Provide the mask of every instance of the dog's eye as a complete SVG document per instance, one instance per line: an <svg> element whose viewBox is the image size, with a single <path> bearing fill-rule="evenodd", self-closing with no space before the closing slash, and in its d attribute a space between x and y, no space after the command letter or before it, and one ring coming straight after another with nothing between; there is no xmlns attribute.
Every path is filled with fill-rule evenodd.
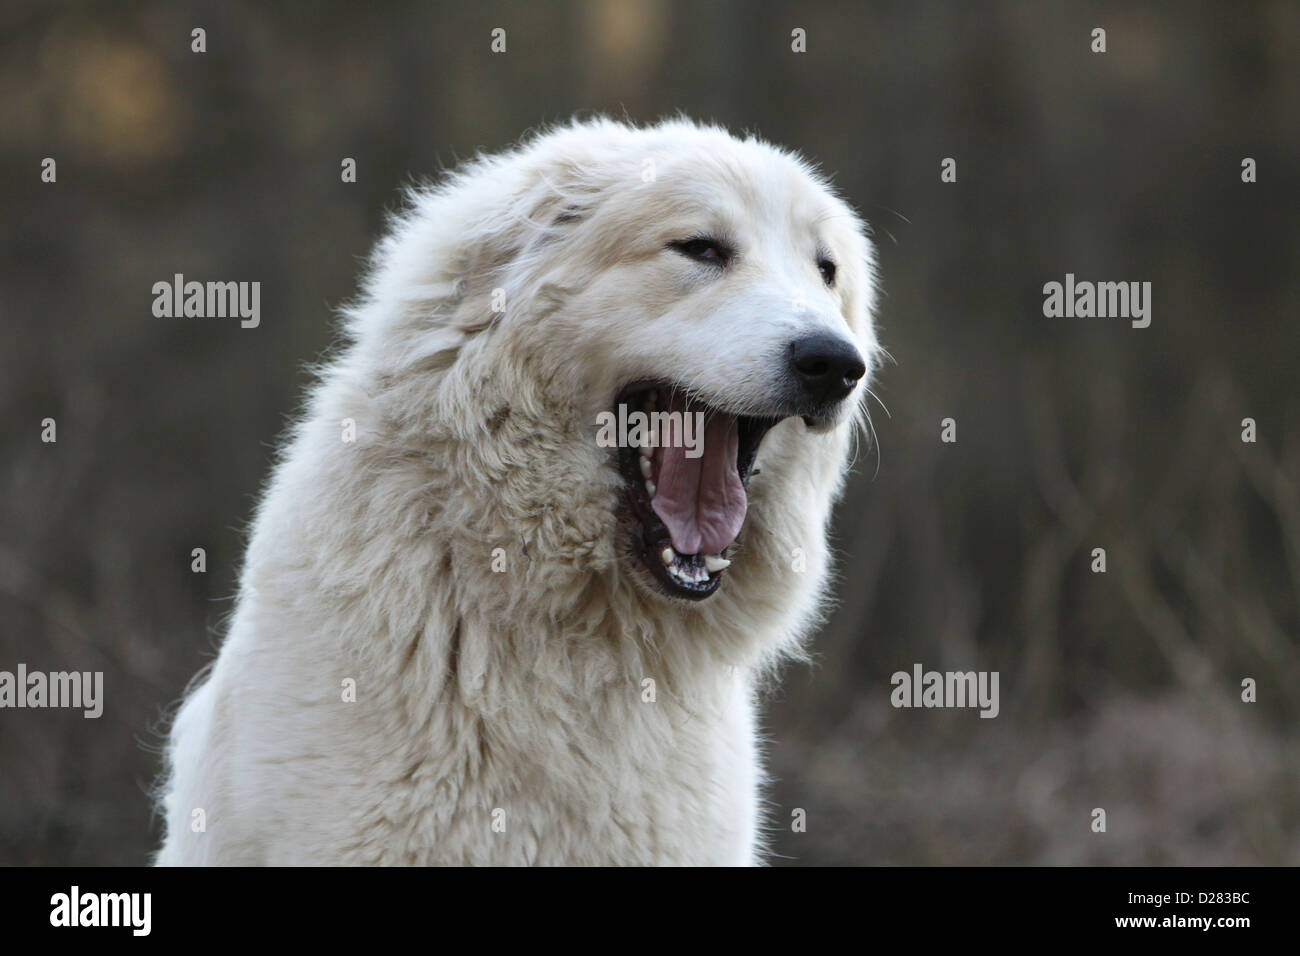
<svg viewBox="0 0 1300 956"><path fill-rule="evenodd" d="M675 251L694 260L722 266L728 264L734 257L733 251L725 244L718 240L706 237L698 237L689 239L674 241L669 243L669 247Z"/></svg>
<svg viewBox="0 0 1300 956"><path fill-rule="evenodd" d="M822 257L818 262L818 268L821 275L828 286L833 286L835 281L836 271L836 266L834 262L827 258Z"/></svg>

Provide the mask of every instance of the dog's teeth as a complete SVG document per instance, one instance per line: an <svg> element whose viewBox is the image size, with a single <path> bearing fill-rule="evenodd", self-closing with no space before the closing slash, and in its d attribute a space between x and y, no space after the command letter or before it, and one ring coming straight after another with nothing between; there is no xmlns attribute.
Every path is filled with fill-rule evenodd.
<svg viewBox="0 0 1300 956"><path fill-rule="evenodd" d="M665 566L671 567L676 557L674 550L670 546L663 549L660 556Z"/></svg>
<svg viewBox="0 0 1300 956"><path fill-rule="evenodd" d="M653 469L651 459L644 454L642 454L640 458L640 469L644 478L648 479L651 477Z"/></svg>
<svg viewBox="0 0 1300 956"><path fill-rule="evenodd" d="M704 557L704 563L709 573L715 573L726 568L731 564L730 560L714 554L706 554Z"/></svg>
<svg viewBox="0 0 1300 956"><path fill-rule="evenodd" d="M646 479L645 484L645 488L649 496L652 498L656 495L656 485L652 480Z"/></svg>

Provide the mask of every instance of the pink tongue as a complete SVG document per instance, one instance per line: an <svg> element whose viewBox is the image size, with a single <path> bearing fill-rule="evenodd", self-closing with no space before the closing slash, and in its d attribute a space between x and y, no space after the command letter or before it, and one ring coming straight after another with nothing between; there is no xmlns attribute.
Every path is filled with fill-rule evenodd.
<svg viewBox="0 0 1300 956"><path fill-rule="evenodd" d="M747 498L736 467L738 443L738 424L735 416L715 411L705 413L701 456L693 458L687 457L688 450L694 453L701 450L701 436L694 416L705 410L674 391L664 411L682 413L683 422L689 414L693 448L688 448L676 429L664 429L659 439L666 444L657 451L656 493L651 506L669 531L674 549L680 554L717 554L734 541L746 516Z"/></svg>

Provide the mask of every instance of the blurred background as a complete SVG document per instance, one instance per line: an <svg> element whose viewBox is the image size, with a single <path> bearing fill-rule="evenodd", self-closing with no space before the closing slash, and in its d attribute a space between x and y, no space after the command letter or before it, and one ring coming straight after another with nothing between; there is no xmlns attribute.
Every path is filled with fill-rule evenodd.
<svg viewBox="0 0 1300 956"><path fill-rule="evenodd" d="M644 122L679 110L803 150L873 224L882 262L881 338L896 360L878 376L872 410L880 448L863 452L837 516L838 606L812 645L813 665L790 665L765 702L778 864L1199 864L1300 863L1300 437L1297 198L1300 187L1300 3L1149 4L653 2L520 3L5 3L0 25L0 669L103 670L108 704L97 722L68 711L0 711L0 864L142 864L160 835L149 801L166 713L218 643L234 589L244 530L282 429L334 335L333 310L355 292L358 270L401 186L547 123L600 110ZM262 326L153 318L151 285L174 275L262 281ZM932 669L1000 671L1002 714L891 708L889 675L919 662ZM1065 277L1152 282L1153 324L1139 331L1121 319L1044 319L1042 285ZM193 547L207 548L208 573L190 573ZM357 159L358 182L340 183L342 158ZM57 445L39 441L44 417L57 419ZM1106 808L1108 833L1091 833L1092 808ZM939 181L944 157L957 159L957 183ZM1257 160L1258 183L1241 182L1242 158ZM1090 52L1093 27L1107 30L1107 53ZM1106 548L1107 573L1091 573L1092 548ZM192 28L206 29L207 53L191 53ZM57 183L40 181L43 158L57 159ZM1258 703L1240 701L1245 677L1258 681ZM946 417L957 420L957 443L938 440ZM791 52L792 29L806 30L807 53ZM506 29L506 53L488 49L495 27ZM1258 442L1241 441L1244 417L1257 421ZM790 831L793 809L806 810L807 832Z"/></svg>

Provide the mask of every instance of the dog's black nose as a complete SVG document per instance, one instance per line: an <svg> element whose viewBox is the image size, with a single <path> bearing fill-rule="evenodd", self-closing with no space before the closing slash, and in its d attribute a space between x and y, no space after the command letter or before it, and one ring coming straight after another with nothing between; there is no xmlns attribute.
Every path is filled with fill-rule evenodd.
<svg viewBox="0 0 1300 956"><path fill-rule="evenodd" d="M864 362L856 347L847 340L828 334L815 334L793 341L790 346L790 361L794 377L804 395L819 405L832 404L848 396L866 371Z"/></svg>

